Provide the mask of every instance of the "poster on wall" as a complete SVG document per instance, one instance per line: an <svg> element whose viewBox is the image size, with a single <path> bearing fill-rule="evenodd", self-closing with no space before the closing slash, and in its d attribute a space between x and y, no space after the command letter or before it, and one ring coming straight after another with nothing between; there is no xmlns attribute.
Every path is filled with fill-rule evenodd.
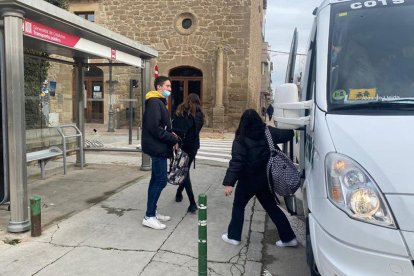
<svg viewBox="0 0 414 276"><path fill-rule="evenodd" d="M93 98L96 99L102 99L102 95L101 86L99 85L93 85Z"/></svg>
<svg viewBox="0 0 414 276"><path fill-rule="evenodd" d="M93 98L96 99L102 99L102 92L93 92Z"/></svg>

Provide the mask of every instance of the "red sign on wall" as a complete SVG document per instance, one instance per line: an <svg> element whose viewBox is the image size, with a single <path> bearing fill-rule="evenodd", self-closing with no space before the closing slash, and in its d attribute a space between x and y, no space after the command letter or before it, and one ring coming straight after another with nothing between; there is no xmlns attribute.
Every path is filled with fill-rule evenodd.
<svg viewBox="0 0 414 276"><path fill-rule="evenodd" d="M70 47L74 47L81 38L64 32L57 29L53 28L25 18L24 20L23 31L25 35L33 37L54 43Z"/></svg>
<svg viewBox="0 0 414 276"><path fill-rule="evenodd" d="M159 70L157 65L155 65L154 70L154 76L156 79L159 75Z"/></svg>
<svg viewBox="0 0 414 276"><path fill-rule="evenodd" d="M111 49L111 58L112 60L116 60L116 49Z"/></svg>

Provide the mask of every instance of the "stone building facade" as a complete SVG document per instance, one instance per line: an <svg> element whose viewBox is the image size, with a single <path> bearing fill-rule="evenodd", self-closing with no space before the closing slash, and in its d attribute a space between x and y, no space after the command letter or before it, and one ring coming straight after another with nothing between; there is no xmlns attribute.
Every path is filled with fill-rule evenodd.
<svg viewBox="0 0 414 276"><path fill-rule="evenodd" d="M262 70L261 91L261 106L266 108L268 105L272 103L273 99L273 94L271 85L272 85L271 75L273 70L273 64L271 61L269 51L269 46L267 42L263 42L262 55Z"/></svg>
<svg viewBox="0 0 414 276"><path fill-rule="evenodd" d="M259 111L261 104L262 59L263 44L264 14L266 7L266 0L150 0L143 1L129 0L70 0L69 10L86 18L90 17L98 24L158 50L159 57L151 61L151 68L157 67L160 75L166 75L172 78L173 93L169 100L169 108L172 113L179 103L190 93L199 93L206 115L206 127L216 130L234 130L237 126L241 113L247 108L253 108ZM129 67L113 67L114 91L113 104L122 117L127 104L129 79L133 78L140 79L140 70ZM102 106L99 110L102 114L95 122L107 124L107 111L109 103L108 67L96 69L102 78ZM141 93L139 87L134 93L136 112L136 122L140 124ZM66 84L70 86L69 79Z"/></svg>

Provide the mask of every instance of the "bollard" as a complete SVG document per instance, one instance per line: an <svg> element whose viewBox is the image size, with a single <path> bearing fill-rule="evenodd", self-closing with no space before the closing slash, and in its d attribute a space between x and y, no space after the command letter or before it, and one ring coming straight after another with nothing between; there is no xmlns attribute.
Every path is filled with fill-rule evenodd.
<svg viewBox="0 0 414 276"><path fill-rule="evenodd" d="M41 200L40 196L35 196L30 197L30 204L31 224L31 236L33 237L37 237L41 235Z"/></svg>
<svg viewBox="0 0 414 276"><path fill-rule="evenodd" d="M198 261L198 266L199 276L207 276L207 196L204 194L200 194L198 199L199 203L198 218L199 219L198 224Z"/></svg>

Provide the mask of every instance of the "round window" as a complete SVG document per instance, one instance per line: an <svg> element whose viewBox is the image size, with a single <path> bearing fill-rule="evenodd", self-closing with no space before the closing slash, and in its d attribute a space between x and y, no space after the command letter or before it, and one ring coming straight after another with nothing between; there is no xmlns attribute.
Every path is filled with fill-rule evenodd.
<svg viewBox="0 0 414 276"><path fill-rule="evenodd" d="M183 20L182 23L182 27L185 29L189 29L192 25L192 20L189 18L187 18Z"/></svg>
<svg viewBox="0 0 414 276"><path fill-rule="evenodd" d="M197 24L197 19L194 14L187 12L185 12L178 15L175 20L174 26L177 32L183 35L188 35L192 33L196 30Z"/></svg>

